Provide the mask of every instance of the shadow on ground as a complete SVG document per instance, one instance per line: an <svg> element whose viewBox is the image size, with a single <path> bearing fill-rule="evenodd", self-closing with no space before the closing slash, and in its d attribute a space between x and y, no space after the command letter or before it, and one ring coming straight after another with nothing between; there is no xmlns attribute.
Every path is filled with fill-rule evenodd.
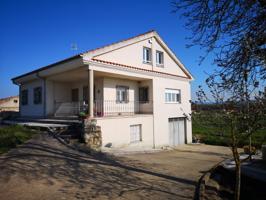
<svg viewBox="0 0 266 200"><path fill-rule="evenodd" d="M142 168L133 164L129 164L126 160L120 160L116 157L99 154L91 155L76 151L60 143L54 138L45 134L38 136L26 144L18 148L11 151L0 158L0 184L8 184L11 180L14 182L24 181L35 188L37 184L41 184L42 190L47 190L47 195L49 198L49 190L55 186L57 194L68 199L93 199L91 198L115 199L192 199L196 182L182 178L171 176ZM4 191L0 189L0 195L5 198L5 191L10 196L9 189L16 195L16 188L4 187ZM27 196L24 198L30 200ZM51 189L51 196L53 194Z"/></svg>

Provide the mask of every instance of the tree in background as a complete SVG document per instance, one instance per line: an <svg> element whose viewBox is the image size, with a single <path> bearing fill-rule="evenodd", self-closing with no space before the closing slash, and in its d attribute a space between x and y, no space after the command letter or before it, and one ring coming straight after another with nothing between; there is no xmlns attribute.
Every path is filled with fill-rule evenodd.
<svg viewBox="0 0 266 200"><path fill-rule="evenodd" d="M239 155L237 151L238 137L244 135L251 138L252 133L257 129L254 123L261 114L256 108L261 100L261 94L260 90L265 88L266 70L266 0L260 0L176 0L173 4L175 12L186 18L186 22L185 26L191 31L190 43L188 46L198 45L205 50L205 54L201 58L201 63L209 53L215 53L214 63L218 66L211 76L205 81L209 87L212 97L219 102L223 101L220 94L224 93L227 100L224 109L225 122L230 122L231 144L233 155L236 162L236 182L235 199L239 199L240 193L240 162ZM197 93L204 97L203 90Z"/></svg>
<svg viewBox="0 0 266 200"><path fill-rule="evenodd" d="M202 103L209 103L214 101L220 105L221 109L218 115L212 115L213 118L212 121L216 120L223 130L228 131L230 140L228 144L231 148L233 156L235 163L236 174L235 189L235 199L239 199L240 197L241 170L241 163L247 160L245 159L240 160L240 155L238 149L241 145L241 141L244 141L257 131L261 129L265 129L266 106L266 102L265 93L261 92L254 94L254 99L249 103L249 107L248 111L245 104L243 104L242 97L246 91L239 89L240 92L236 94L217 85L217 83L213 76L205 81L211 93L211 98L207 96L204 90L199 85L199 89L197 92L198 101ZM251 149L249 149L250 154L251 156ZM243 87L240 84L239 87Z"/></svg>

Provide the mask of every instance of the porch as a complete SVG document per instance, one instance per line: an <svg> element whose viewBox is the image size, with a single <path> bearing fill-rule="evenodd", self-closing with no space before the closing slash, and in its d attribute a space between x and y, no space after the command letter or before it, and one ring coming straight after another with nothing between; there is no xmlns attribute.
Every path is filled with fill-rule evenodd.
<svg viewBox="0 0 266 200"><path fill-rule="evenodd" d="M152 85L152 80L138 77L127 76L119 74L109 73L94 70L90 70L86 67L82 67L78 69L58 74L47 78L46 83L46 116L65 117L77 116L81 113L85 113L93 117L122 116L128 116L138 114L153 114Z"/></svg>

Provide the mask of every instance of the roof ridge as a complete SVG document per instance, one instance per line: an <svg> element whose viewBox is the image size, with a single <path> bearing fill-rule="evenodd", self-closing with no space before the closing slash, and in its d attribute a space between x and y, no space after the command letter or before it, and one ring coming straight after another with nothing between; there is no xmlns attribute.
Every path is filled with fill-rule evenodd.
<svg viewBox="0 0 266 200"><path fill-rule="evenodd" d="M58 64L74 59L78 57L81 57L83 54L95 51L112 45L126 41L142 36L153 32L157 33L156 32L156 31L152 29L152 30L146 32L141 34L139 34L135 36L115 42L112 43L107 45L89 50L84 51L66 58L62 60L59 60L55 62L44 66L23 74L15 77L10 80L14 81L16 79L21 78L21 77L29 75L40 71L45 70Z"/></svg>
<svg viewBox="0 0 266 200"><path fill-rule="evenodd" d="M92 49L82 52L77 55L81 55L84 54L91 52L104 48L111 46L115 44L121 43L135 38L148 34L153 32L157 32L155 30L152 30L148 31L144 33L139 34L125 39L120 40L116 42L111 43L107 45L104 45L100 47Z"/></svg>

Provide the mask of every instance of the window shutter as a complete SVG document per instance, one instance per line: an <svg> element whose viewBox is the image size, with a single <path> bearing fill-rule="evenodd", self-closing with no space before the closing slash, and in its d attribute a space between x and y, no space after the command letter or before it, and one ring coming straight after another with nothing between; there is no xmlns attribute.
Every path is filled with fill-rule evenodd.
<svg viewBox="0 0 266 200"><path fill-rule="evenodd" d="M143 89L141 88L139 88L139 100L140 102L143 101Z"/></svg>
<svg viewBox="0 0 266 200"><path fill-rule="evenodd" d="M120 101L119 96L119 89L120 88L116 87L116 101L119 102Z"/></svg>
<svg viewBox="0 0 266 200"><path fill-rule="evenodd" d="M128 104L129 100L129 87L126 87L126 101Z"/></svg>

